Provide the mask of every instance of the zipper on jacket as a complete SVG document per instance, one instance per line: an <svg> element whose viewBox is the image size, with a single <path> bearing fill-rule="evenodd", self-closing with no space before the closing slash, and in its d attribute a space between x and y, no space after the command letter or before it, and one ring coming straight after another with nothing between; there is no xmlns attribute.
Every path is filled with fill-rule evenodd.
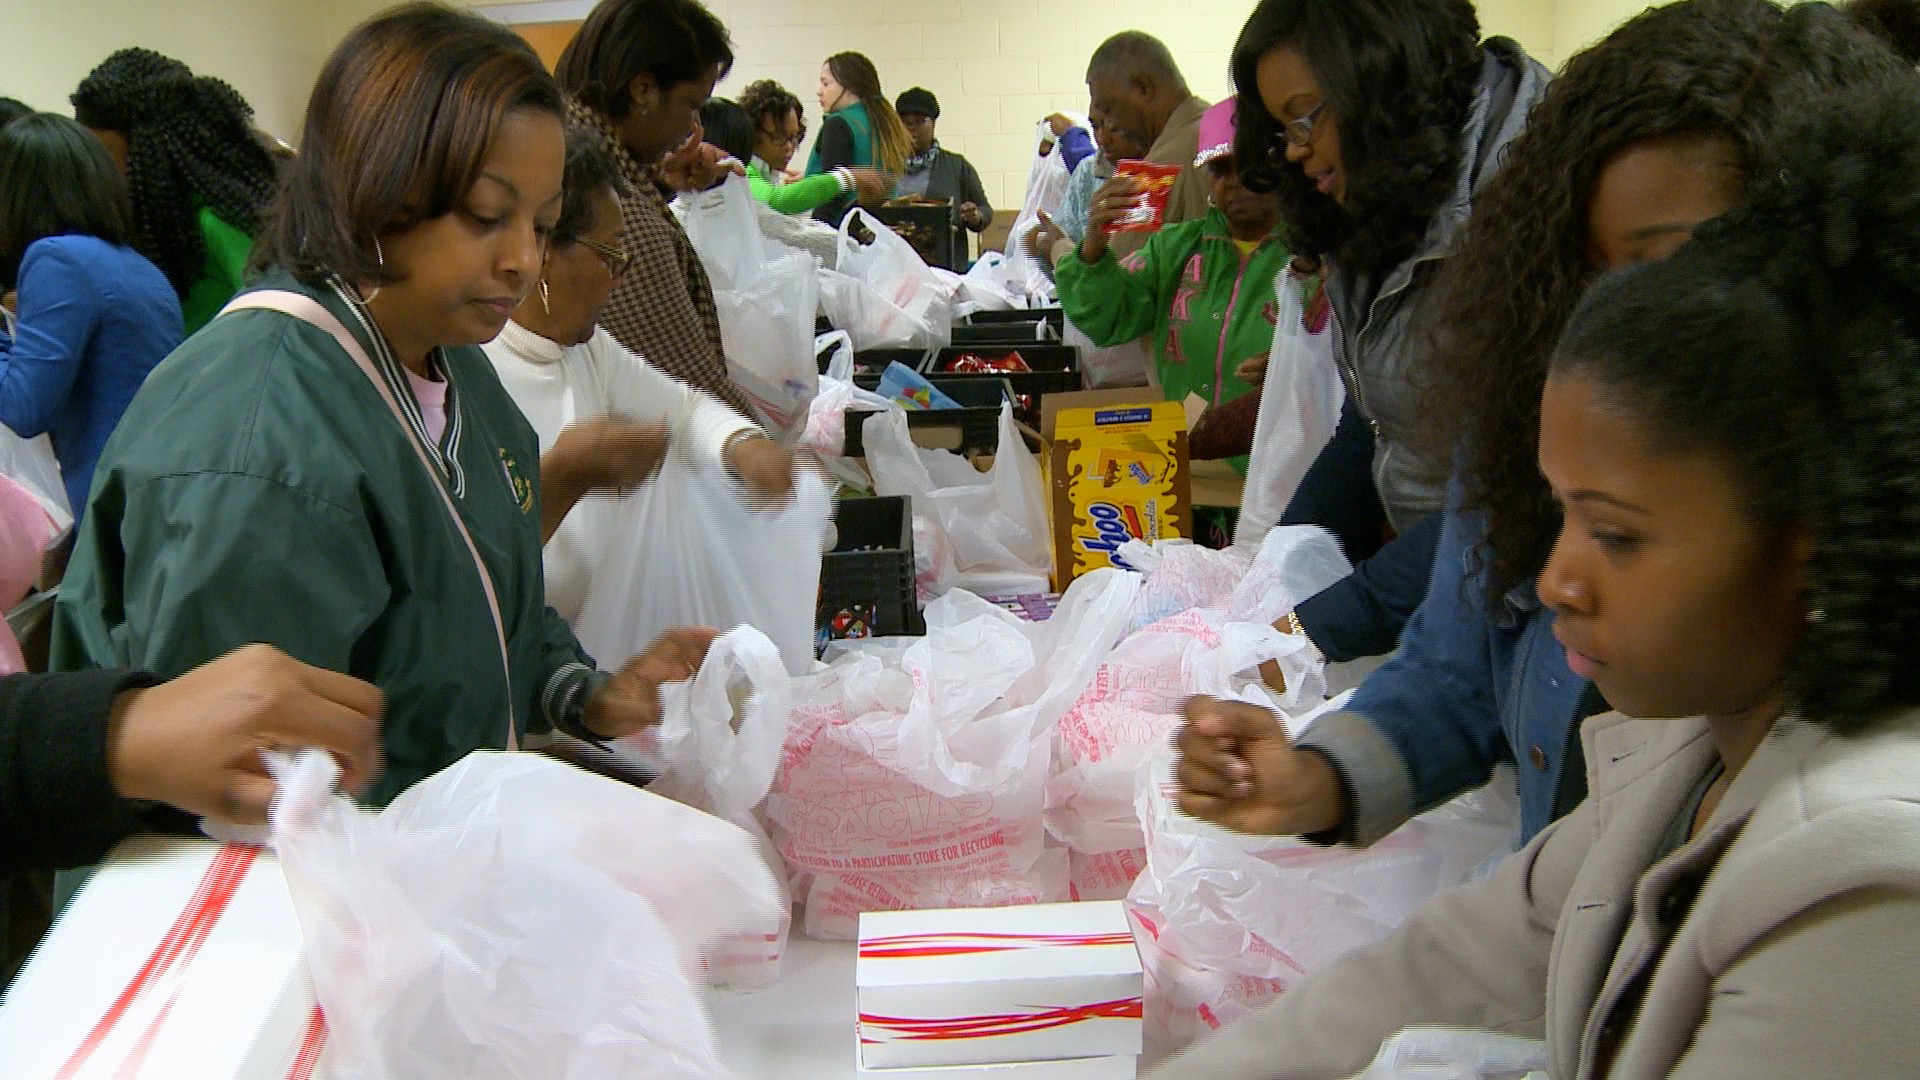
<svg viewBox="0 0 1920 1080"><path fill-rule="evenodd" d="M1224 354L1240 293L1253 253L1248 253L1240 258L1235 282L1224 314L1216 352L1216 376L1212 399L1212 407L1219 407L1224 383Z"/></svg>

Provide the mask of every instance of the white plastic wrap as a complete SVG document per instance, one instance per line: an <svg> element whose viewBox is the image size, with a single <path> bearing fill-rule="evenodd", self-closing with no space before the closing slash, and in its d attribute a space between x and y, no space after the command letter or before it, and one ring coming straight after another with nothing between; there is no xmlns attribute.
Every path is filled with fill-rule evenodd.
<svg viewBox="0 0 1920 1080"><path fill-rule="evenodd" d="M332 791L338 767L322 752L275 760L282 791L273 811L273 836L301 922L317 994L329 1024L328 1063L339 1080L407 1080L423 1076L458 1076L472 1080L586 1080L614 1076L669 1080L728 1080L707 1015L690 979L704 944L781 911L777 887L749 836L734 826L662 797L532 754L478 752L402 794L387 810L370 813Z"/></svg>
<svg viewBox="0 0 1920 1080"><path fill-rule="evenodd" d="M803 672L811 666L822 544L831 515L831 501L824 481L814 469L799 469L791 504L781 509L757 509L717 463L694 460L676 443L654 481L606 506L591 520L602 534L589 546L600 558L575 628L582 644L604 667L616 667L644 651L667 629L702 625L727 630L743 624L756 627L775 643L790 672Z"/></svg>
<svg viewBox="0 0 1920 1080"><path fill-rule="evenodd" d="M1236 539L1236 544L1255 546L1282 516L1310 466L1331 438L1338 424L1346 393L1333 354L1333 325L1322 309L1311 321L1303 307L1302 281L1290 271L1283 271L1275 280L1277 311L1274 341L1261 396Z"/></svg>

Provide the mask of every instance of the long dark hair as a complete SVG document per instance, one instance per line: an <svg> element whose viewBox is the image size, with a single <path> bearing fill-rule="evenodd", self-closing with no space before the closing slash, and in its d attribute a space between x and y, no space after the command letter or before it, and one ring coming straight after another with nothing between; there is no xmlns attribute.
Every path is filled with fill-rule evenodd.
<svg viewBox="0 0 1920 1080"><path fill-rule="evenodd" d="M1806 587L1807 623L1783 673L1792 709L1839 732L1859 730L1891 710L1920 705L1920 635L1913 634L1913 614L1920 609L1920 82L1910 70L1831 98L1788 144L1783 163L1760 180L1749 204L1708 225L1672 259L1607 276L1579 304L1553 360L1552 375L1588 378L1614 407L1632 418L1655 451L1705 452L1730 464L1750 519L1764 529L1806 528L1813 540Z"/></svg>
<svg viewBox="0 0 1920 1080"><path fill-rule="evenodd" d="M1461 138L1482 66L1478 19L1470 0L1262 0L1243 27L1232 54L1231 73L1240 98L1235 149L1243 183L1255 191L1278 190L1295 252L1316 258L1328 255L1355 272L1377 272L1396 266L1414 252L1433 215L1456 187L1462 156ZM1257 70L1262 58L1280 46L1298 49L1315 75L1328 110L1337 118L1347 186L1346 206L1318 191L1300 168L1285 160L1284 128L1257 93Z"/></svg>
<svg viewBox="0 0 1920 1080"><path fill-rule="evenodd" d="M1884 41L1909 63L1920 63L1920 0L1849 0L1841 9L1860 26Z"/></svg>
<svg viewBox="0 0 1920 1080"><path fill-rule="evenodd" d="M912 141L892 103L883 92L877 70L870 59L858 52L842 52L829 57L826 63L835 81L843 88L864 103L873 124L873 138L878 167L895 174L903 172L906 160L912 154Z"/></svg>
<svg viewBox="0 0 1920 1080"><path fill-rule="evenodd" d="M308 105L301 152L287 167L287 178L255 257L283 267L309 283L335 273L349 280L393 281L379 257L377 240L451 212L474 184L502 120L521 108L563 116L561 92L529 45L511 30L482 17L428 1L392 8L350 32L323 67Z"/></svg>
<svg viewBox="0 0 1920 1080"><path fill-rule="evenodd" d="M28 246L43 238L64 235L88 235L119 245L127 241L131 211L124 181L100 141L73 120L51 114L29 114L0 128L0 292L17 288L20 264Z"/></svg>
<svg viewBox="0 0 1920 1080"><path fill-rule="evenodd" d="M127 180L133 208L134 246L157 264L183 299L203 272L207 249L197 216L203 207L231 226L253 235L258 230L262 213L274 196L278 178L275 161L255 134L252 109L235 89L219 79L195 76L184 63L144 48L128 48L112 54L85 78L71 97L76 119L91 130L117 132L127 140Z"/></svg>
<svg viewBox="0 0 1920 1080"><path fill-rule="evenodd" d="M1722 143L1741 184L1768 171L1780 145L1779 132L1819 90L1897 69L1899 61L1820 3L1782 11L1768 0L1684 0L1640 15L1568 62L1507 152L1507 164L1478 193L1472 219L1439 282L1438 334L1424 392L1425 442L1433 459L1456 461L1465 511L1483 518L1485 537L1474 553L1489 605L1532 580L1546 560L1560 519L1536 464L1540 394L1554 342L1590 280L1588 202L1600 171L1622 149L1654 139L1683 139Z"/></svg>
<svg viewBox="0 0 1920 1080"><path fill-rule="evenodd" d="M721 97L714 97L703 103L699 111L705 141L729 154L745 165L753 160L756 137L754 122L745 109L734 101Z"/></svg>

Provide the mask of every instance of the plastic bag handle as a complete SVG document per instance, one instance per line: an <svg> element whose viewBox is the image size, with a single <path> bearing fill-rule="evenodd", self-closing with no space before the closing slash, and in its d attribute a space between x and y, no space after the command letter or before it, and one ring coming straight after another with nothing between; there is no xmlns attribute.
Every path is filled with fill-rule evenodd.
<svg viewBox="0 0 1920 1080"><path fill-rule="evenodd" d="M331 312L310 296L286 290L262 290L238 296L223 308L220 315L243 310L269 310L303 321L329 334L358 367L377 391L408 440L441 497L443 505L470 553L483 590L496 633L507 694L507 749L518 749L517 727L513 713L512 671L502 615L492 577L440 474L417 435L363 347Z"/></svg>

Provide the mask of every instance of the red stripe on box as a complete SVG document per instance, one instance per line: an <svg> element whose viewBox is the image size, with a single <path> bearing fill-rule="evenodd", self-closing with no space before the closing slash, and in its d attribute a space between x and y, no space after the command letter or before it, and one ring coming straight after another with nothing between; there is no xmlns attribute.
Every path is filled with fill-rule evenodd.
<svg viewBox="0 0 1920 1080"><path fill-rule="evenodd" d="M860 943L859 956L865 958L917 958L988 953L1038 948L1133 946L1133 935L1129 932L1094 935L993 934L983 933L921 934L868 939Z"/></svg>
<svg viewBox="0 0 1920 1080"><path fill-rule="evenodd" d="M1090 1020L1111 1019L1142 1019L1143 998L1134 997L1087 1005L1047 1008L1031 1012L934 1019L888 1017L864 1013L860 1015L864 1043L936 1041L1012 1036L1057 1028ZM895 1036L887 1039L866 1038L864 1032L869 1028Z"/></svg>
<svg viewBox="0 0 1920 1080"><path fill-rule="evenodd" d="M182 969L190 963L226 909L257 856L259 849L225 844L209 864L187 906L141 968L57 1074L55 1080L73 1080L137 1001L148 992L177 964ZM131 1053L121 1072L130 1066L137 1069L155 1030L150 1029ZM162 1010L162 1019L171 1004Z"/></svg>
<svg viewBox="0 0 1920 1080"><path fill-rule="evenodd" d="M311 1080L315 1075L328 1032L323 1010L316 1004L311 1013L297 1054L287 1074L287 1080Z"/></svg>

